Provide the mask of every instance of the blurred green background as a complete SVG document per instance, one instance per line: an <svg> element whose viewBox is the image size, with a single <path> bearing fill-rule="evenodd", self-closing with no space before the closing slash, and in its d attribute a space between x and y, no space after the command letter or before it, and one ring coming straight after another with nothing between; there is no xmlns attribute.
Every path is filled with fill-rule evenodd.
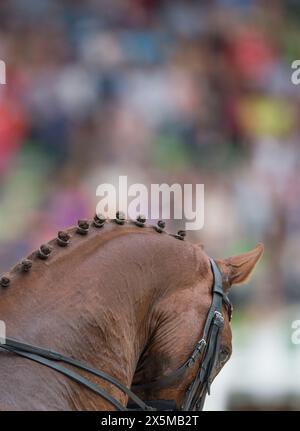
<svg viewBox="0 0 300 431"><path fill-rule="evenodd" d="M212 387L213 396L207 402L205 409L300 409L300 347L291 343L291 322L300 318L300 175L300 88L291 83L291 62L300 58L300 5L299 1L212 0L208 1L110 0L2 0L0 4L0 58L7 64L7 85L0 85L0 272L4 272L38 246L56 235L57 230L76 223L78 218L92 218L97 203L96 188L99 183L117 183L119 175L127 175L132 183L205 183L205 228L198 232L189 232L190 241L203 242L209 255L223 257L250 249L259 241L265 242L266 252L249 285L232 289L235 312L233 323L234 355ZM183 223L169 221L167 229L176 231Z"/></svg>

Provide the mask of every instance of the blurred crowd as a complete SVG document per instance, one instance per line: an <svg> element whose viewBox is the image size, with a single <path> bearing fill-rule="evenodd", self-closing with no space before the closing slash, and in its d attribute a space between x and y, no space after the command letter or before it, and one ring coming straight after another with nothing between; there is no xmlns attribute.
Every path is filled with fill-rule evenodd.
<svg viewBox="0 0 300 431"><path fill-rule="evenodd" d="M251 287L239 295L240 304L279 304L300 299L300 175L300 88L291 83L291 62L300 58L300 8L296 1L214 0L183 1L143 0L2 0L0 6L0 59L7 63L7 85L0 85L0 272L4 271L43 242L53 238L57 230L76 223L77 218L92 218L97 201L96 186L101 183L115 182L119 175L128 175L132 182L151 183L205 183L205 228L199 232L190 232L189 239L203 243L211 255L222 256L248 250L261 240L266 246L265 256Z"/></svg>

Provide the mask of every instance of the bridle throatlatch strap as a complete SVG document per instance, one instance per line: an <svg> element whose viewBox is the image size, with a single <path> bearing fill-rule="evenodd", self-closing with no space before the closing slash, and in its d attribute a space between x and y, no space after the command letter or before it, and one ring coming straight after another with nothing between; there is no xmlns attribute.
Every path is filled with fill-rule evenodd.
<svg viewBox="0 0 300 431"><path fill-rule="evenodd" d="M204 353L204 357L195 379L191 384L181 406L181 410L186 411L197 411L202 410L205 400L207 394L210 394L210 386L212 382L212 376L218 354L222 329L224 325L224 320L218 311L216 311L211 325L208 342Z"/></svg>

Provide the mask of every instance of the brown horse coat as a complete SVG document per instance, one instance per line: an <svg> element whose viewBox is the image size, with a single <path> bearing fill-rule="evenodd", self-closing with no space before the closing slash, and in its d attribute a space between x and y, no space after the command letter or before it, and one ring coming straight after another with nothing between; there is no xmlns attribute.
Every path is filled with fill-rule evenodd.
<svg viewBox="0 0 300 431"><path fill-rule="evenodd" d="M180 241L165 233L158 233L151 227L138 227L133 224L119 225L111 221L99 229L92 225L87 236L79 235L73 227L68 231L72 236L69 247L60 247L55 239L51 243L53 250L48 259L42 260L34 253L29 257L34 263L29 273L22 272L19 264L9 272L10 287L0 289L0 319L6 323L8 336L44 347L50 348L83 361L114 376L129 387L134 383L146 382L174 370L186 360L200 337L212 297L211 292L213 280L208 257L201 248L186 241ZM56 372L40 365L0 350L0 410L95 410L112 409L111 405L87 389ZM249 276L262 253L263 247L259 244L255 249L242 255L223 260L217 260L227 288L234 284L243 282ZM196 371L196 367L172 387L156 392L139 394L146 398L174 399L178 404ZM228 353L224 361L220 361L220 369L231 354L231 333L227 317L222 338L222 349ZM93 379L125 405L128 400L118 389L100 379Z"/></svg>

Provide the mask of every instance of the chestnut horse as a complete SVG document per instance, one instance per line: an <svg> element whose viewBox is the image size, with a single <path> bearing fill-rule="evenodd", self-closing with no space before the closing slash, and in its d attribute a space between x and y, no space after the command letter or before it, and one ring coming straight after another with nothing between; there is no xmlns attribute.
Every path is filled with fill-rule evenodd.
<svg viewBox="0 0 300 431"><path fill-rule="evenodd" d="M59 233L58 238L42 246L0 279L0 319L6 323L7 336L52 349L82 361L106 372L128 387L145 383L166 375L180 367L190 355L201 335L212 300L213 275L208 257L201 247L184 240L183 231L176 235L167 235L161 222L155 227L146 225L141 218L138 222L104 221L96 217L93 222L81 221L78 226ZM111 403L60 373L0 348L0 410L113 410ZM222 275L223 288L227 294L232 285L243 283L248 279L263 251L263 247L260 243L250 252L216 261ZM138 394L145 400L174 400L178 407L188 387L195 377L197 367L191 367L182 377L166 387L145 389ZM215 377L231 355L231 331L228 317L224 310L224 324L214 376ZM128 397L114 385L93 376L94 381L126 407Z"/></svg>

